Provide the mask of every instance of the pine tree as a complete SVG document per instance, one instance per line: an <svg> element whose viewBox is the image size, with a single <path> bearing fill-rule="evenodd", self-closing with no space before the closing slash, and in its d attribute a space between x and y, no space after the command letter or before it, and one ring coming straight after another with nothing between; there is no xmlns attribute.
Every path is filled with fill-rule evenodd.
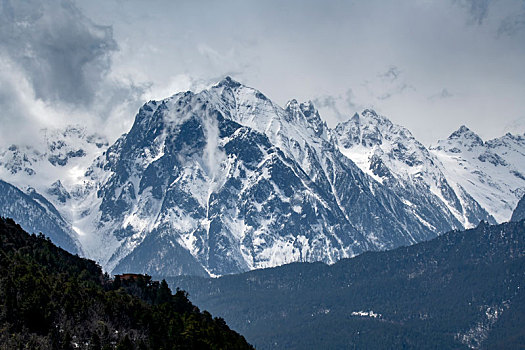
<svg viewBox="0 0 525 350"><path fill-rule="evenodd" d="M171 291L166 281L163 279L160 284L159 288L158 288L156 297L155 304L162 304L168 302L172 299L172 296Z"/></svg>

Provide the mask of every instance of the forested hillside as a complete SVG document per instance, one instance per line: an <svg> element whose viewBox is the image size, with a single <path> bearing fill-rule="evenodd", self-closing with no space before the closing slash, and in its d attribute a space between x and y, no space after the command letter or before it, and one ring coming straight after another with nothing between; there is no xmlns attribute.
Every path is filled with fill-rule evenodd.
<svg viewBox="0 0 525 350"><path fill-rule="evenodd" d="M74 256L52 244L50 240L41 235L28 235L13 220L0 218L0 349L194 349L253 349L242 336L229 329L223 319L213 317L206 311L202 312L189 301L185 292L178 289L173 296L166 282L155 282L148 276L139 276L131 280L110 279L95 262Z"/></svg>
<svg viewBox="0 0 525 350"><path fill-rule="evenodd" d="M170 280L171 285L183 288L189 292L193 301L222 317L259 349L395 349L450 349L454 348L525 349L525 221L496 225L480 224L477 228L465 231L454 231L427 242L384 252L369 252L351 259L344 259L333 265L300 263L213 279L194 277L181 277Z"/></svg>

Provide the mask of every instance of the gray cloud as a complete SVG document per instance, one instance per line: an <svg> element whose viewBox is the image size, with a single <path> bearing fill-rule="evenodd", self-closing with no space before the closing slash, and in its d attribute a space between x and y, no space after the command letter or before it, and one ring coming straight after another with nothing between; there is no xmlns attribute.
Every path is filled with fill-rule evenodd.
<svg viewBox="0 0 525 350"><path fill-rule="evenodd" d="M332 126L347 119L356 112L365 107L358 103L355 95L352 89L348 89L344 94L332 95L327 95L316 97L312 101L317 109L319 109L322 116L327 122L328 124Z"/></svg>
<svg viewBox="0 0 525 350"><path fill-rule="evenodd" d="M415 91L415 87L405 81L405 77L403 75L403 71L395 65L391 65L386 71L379 74L376 76L381 80L379 86L383 86L380 90L377 83L373 84L377 92L374 94L378 100L383 101L391 98L392 97L403 93L407 90L411 90ZM370 85L371 81L366 83Z"/></svg>
<svg viewBox="0 0 525 350"><path fill-rule="evenodd" d="M522 13L515 14L507 17L502 20L498 29L498 35L507 35L511 36L516 34L521 31L525 30L525 4L524 9Z"/></svg>
<svg viewBox="0 0 525 350"><path fill-rule="evenodd" d="M456 0L456 2L462 6L467 9L471 21L476 24L481 25L488 15L489 10L489 6L492 0Z"/></svg>
<svg viewBox="0 0 525 350"><path fill-rule="evenodd" d="M455 3L467 10L468 17L471 24L482 25L485 21L489 21L492 19L496 26L496 33L498 37L504 35L512 36L525 29L525 1L521 0L508 0L504 3L493 0L454 0Z"/></svg>
<svg viewBox="0 0 525 350"><path fill-rule="evenodd" d="M148 87L148 82L135 83L132 78L113 74L112 59L118 48L111 26L98 25L82 13L72 0L3 0L0 4L0 105L3 111L0 115L2 126L0 133L2 144L13 142L29 143L39 137L39 129L47 127L63 127L69 124L81 124L104 134L112 140L128 129ZM21 133L17 141L12 139Z"/></svg>
<svg viewBox="0 0 525 350"><path fill-rule="evenodd" d="M378 77L379 77L384 80L392 82L398 79L402 72L401 71L398 67L392 65L384 72L379 74Z"/></svg>
<svg viewBox="0 0 525 350"><path fill-rule="evenodd" d="M37 134L39 129L43 124L32 118L27 117L35 114L30 109L35 107L34 101L30 98L26 98L27 94L31 95L29 84L24 81L24 76L14 67L8 62L0 58L0 72L3 72L0 76L0 104L1 108L0 119L2 125L0 128L0 141L2 145L16 143L21 140L31 138L31 136Z"/></svg>
<svg viewBox="0 0 525 350"><path fill-rule="evenodd" d="M344 119L344 115L339 109L338 104L338 100L340 100L340 96L334 97L335 96L330 96L326 95L328 96L323 96L315 98L312 102L313 102L316 108L321 109L326 109L330 111L334 116L337 120L342 120Z"/></svg>
<svg viewBox="0 0 525 350"><path fill-rule="evenodd" d="M523 117L512 120L506 124L503 130L505 133L508 132L516 134L525 134L525 116L521 116Z"/></svg>
<svg viewBox="0 0 525 350"><path fill-rule="evenodd" d="M415 91L416 89L411 85L406 83L402 83L388 89L388 91L381 94L377 96L377 99L381 101L387 100L396 95L403 94L405 91L410 90Z"/></svg>
<svg viewBox="0 0 525 350"><path fill-rule="evenodd" d="M444 99L449 98L454 96L453 94L448 91L448 89L444 88L439 92L440 93L434 94L428 97L429 100Z"/></svg>
<svg viewBox="0 0 525 350"><path fill-rule="evenodd" d="M355 101L355 95L352 89L348 89L345 94L345 101L347 105L347 106L350 110L354 110L357 108L357 104Z"/></svg>
<svg viewBox="0 0 525 350"><path fill-rule="evenodd" d="M96 91L110 67L110 54L118 48L113 38L111 27L94 24L80 12L72 2L67 0L48 0L44 2L36 0L4 0L0 11L0 48L4 54L23 68L33 86L36 97L48 101L59 101L76 104L88 104L92 102Z"/></svg>
<svg viewBox="0 0 525 350"><path fill-rule="evenodd" d="M388 92L382 94L377 97L380 100L386 100L392 97L392 93Z"/></svg>

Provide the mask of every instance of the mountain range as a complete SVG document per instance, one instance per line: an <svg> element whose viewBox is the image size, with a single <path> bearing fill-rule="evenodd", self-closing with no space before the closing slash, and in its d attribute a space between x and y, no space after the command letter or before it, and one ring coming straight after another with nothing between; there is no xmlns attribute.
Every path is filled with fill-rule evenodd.
<svg viewBox="0 0 525 350"><path fill-rule="evenodd" d="M115 273L131 271L166 276L182 275L217 276L296 262L334 262L368 251L384 250L428 240L451 230L476 227L482 220L492 224L509 220L513 209L525 191L525 136L509 134L486 142L463 125L448 138L427 149L407 129L368 109L333 128L327 126L312 103L288 102L283 109L258 90L243 85L228 77L200 92L182 92L160 101L150 101L141 107L130 130L111 145L105 138L79 127L43 131L42 141L34 145L13 145L0 151L0 190L4 198L0 214L13 217L30 232L41 231L65 248L97 261L108 271ZM44 224L36 220L44 213L52 213ZM19 206L33 208L24 213Z"/></svg>

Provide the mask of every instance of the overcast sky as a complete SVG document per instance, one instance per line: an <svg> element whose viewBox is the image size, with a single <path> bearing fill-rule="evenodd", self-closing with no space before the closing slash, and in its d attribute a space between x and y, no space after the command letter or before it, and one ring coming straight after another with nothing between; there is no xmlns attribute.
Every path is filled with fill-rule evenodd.
<svg viewBox="0 0 525 350"><path fill-rule="evenodd" d="M364 1L308 0L266 1L80 0L0 0L0 70L1 144L20 142L42 127L79 123L106 133L112 139L129 129L138 107L147 100L164 98L182 90L203 88L227 75L247 85L257 88L282 106L291 98L314 101L331 127L365 108L373 108L393 121L409 128L417 138L427 145L447 136L464 123L486 140L508 132L521 133L525 132L525 0L420 0Z"/></svg>

